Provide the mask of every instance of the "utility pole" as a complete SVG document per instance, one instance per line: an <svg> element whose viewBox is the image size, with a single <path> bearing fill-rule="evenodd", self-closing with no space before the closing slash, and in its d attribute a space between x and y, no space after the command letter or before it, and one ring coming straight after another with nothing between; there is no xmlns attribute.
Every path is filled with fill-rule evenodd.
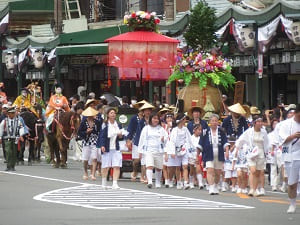
<svg viewBox="0 0 300 225"><path fill-rule="evenodd" d="M54 14L55 28L54 26L55 30L55 34L58 35L62 33L62 0L54 0Z"/></svg>

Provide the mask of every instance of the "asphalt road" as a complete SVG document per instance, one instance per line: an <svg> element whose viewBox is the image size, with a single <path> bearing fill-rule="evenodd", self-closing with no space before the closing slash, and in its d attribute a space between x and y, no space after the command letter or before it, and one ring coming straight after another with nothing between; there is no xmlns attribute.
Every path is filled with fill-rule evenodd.
<svg viewBox="0 0 300 225"><path fill-rule="evenodd" d="M80 162L69 160L68 169L55 169L44 162L30 166L25 165L16 167L16 172L4 172L5 164L1 158L0 163L0 225L7 225L56 225L123 224L152 224L173 225L180 224L229 225L254 224L258 225L291 224L300 224L300 200L298 200L298 213L291 215L286 214L288 203L286 194L268 191L271 187L267 187L267 195L259 198L251 198L245 195L239 195L228 192L222 193L218 196L209 196L207 191L194 189L195 190L157 189L149 189L143 184L137 182L133 183L128 179L123 179L119 182L120 190L103 190L100 184L102 179L98 177L96 181L82 181L82 166Z"/></svg>

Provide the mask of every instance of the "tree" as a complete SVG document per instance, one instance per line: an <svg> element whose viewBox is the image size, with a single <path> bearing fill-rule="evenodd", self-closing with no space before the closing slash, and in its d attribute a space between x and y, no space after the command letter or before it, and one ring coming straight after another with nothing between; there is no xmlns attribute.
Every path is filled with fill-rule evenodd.
<svg viewBox="0 0 300 225"><path fill-rule="evenodd" d="M184 36L189 47L196 49L200 48L202 50L206 50L212 47L215 43L216 37L215 33L217 29L215 22L218 19L215 15L215 9L209 7L205 1L200 1L191 11L190 19L188 27L186 32Z"/></svg>

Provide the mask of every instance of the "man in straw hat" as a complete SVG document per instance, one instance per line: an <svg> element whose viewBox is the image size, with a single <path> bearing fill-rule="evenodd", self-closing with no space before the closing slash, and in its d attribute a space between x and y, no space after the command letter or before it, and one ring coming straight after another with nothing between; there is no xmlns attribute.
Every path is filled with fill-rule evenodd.
<svg viewBox="0 0 300 225"><path fill-rule="evenodd" d="M145 101L141 101L136 104L137 105L141 105L139 108L139 114L142 115L142 119L137 115L129 125L127 130L129 133L127 136L127 146L128 146L132 145L132 151L133 167L132 180L135 180L137 175L137 169L140 162L140 158L138 152L138 147L140 135L142 130L144 126L148 124L150 115L152 111L155 107L149 103ZM142 164L141 173L141 182L145 182L148 180L144 177L146 176L145 169L145 164L143 159L141 163ZM133 146L132 144L132 139L133 140Z"/></svg>
<svg viewBox="0 0 300 225"><path fill-rule="evenodd" d="M188 124L187 127L191 135L193 134L193 129L195 124L200 124L202 128L202 135L205 135L207 128L208 130L208 126L206 122L200 118L204 115L204 111L199 105L199 101L197 100L192 100L192 107L189 109L188 114L192 119Z"/></svg>
<svg viewBox="0 0 300 225"><path fill-rule="evenodd" d="M234 136L238 138L244 131L248 129L248 125L246 120L242 115L246 114L246 112L240 103L236 103L228 108L231 113L231 115L227 117L223 120L222 126L225 130L227 136Z"/></svg>
<svg viewBox="0 0 300 225"><path fill-rule="evenodd" d="M12 107L7 110L7 115L9 116L3 120L2 121L0 125L0 144L2 144L2 140L5 144L5 148L7 159L7 167L6 171L15 171L15 166L17 159L17 147L19 140L24 142L24 140L23 136L27 134L28 132L24 125L20 119L20 117L16 115L16 111L15 107Z"/></svg>
<svg viewBox="0 0 300 225"><path fill-rule="evenodd" d="M83 179L86 180L88 179L88 162L90 158L92 161L92 167L91 178L92 180L96 180L95 173L96 173L97 161L98 156L102 154L101 153L100 149L96 148L96 146L101 129L101 125L100 121L96 119L96 115L97 116L99 112L92 107L90 106L83 111L82 114L85 118L81 122L78 132L78 136L83 140L82 156L84 171Z"/></svg>

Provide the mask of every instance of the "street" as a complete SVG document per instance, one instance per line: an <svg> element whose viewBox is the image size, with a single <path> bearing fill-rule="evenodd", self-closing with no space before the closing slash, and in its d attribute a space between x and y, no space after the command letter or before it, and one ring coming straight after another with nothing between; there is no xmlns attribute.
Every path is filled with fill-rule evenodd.
<svg viewBox="0 0 300 225"><path fill-rule="evenodd" d="M48 224L73 224L171 224L229 224L233 225L246 224L299 224L300 218L299 210L295 215L285 214L288 206L287 195L279 192L271 192L267 185L267 195L263 197L253 198L243 194L238 195L233 193L227 192L212 196L208 195L207 190L178 190L174 188L148 189L145 185L138 182L132 183L129 178L124 178L119 182L120 190L102 189L100 183L102 178L98 177L96 181L82 181L82 165L79 161L69 160L68 169L54 169L44 162L30 166L24 165L16 167L16 172L4 172L5 165L1 159L0 166L1 201L0 206L0 224L9 225L29 224L33 225ZM124 175L129 177L129 173Z"/></svg>

